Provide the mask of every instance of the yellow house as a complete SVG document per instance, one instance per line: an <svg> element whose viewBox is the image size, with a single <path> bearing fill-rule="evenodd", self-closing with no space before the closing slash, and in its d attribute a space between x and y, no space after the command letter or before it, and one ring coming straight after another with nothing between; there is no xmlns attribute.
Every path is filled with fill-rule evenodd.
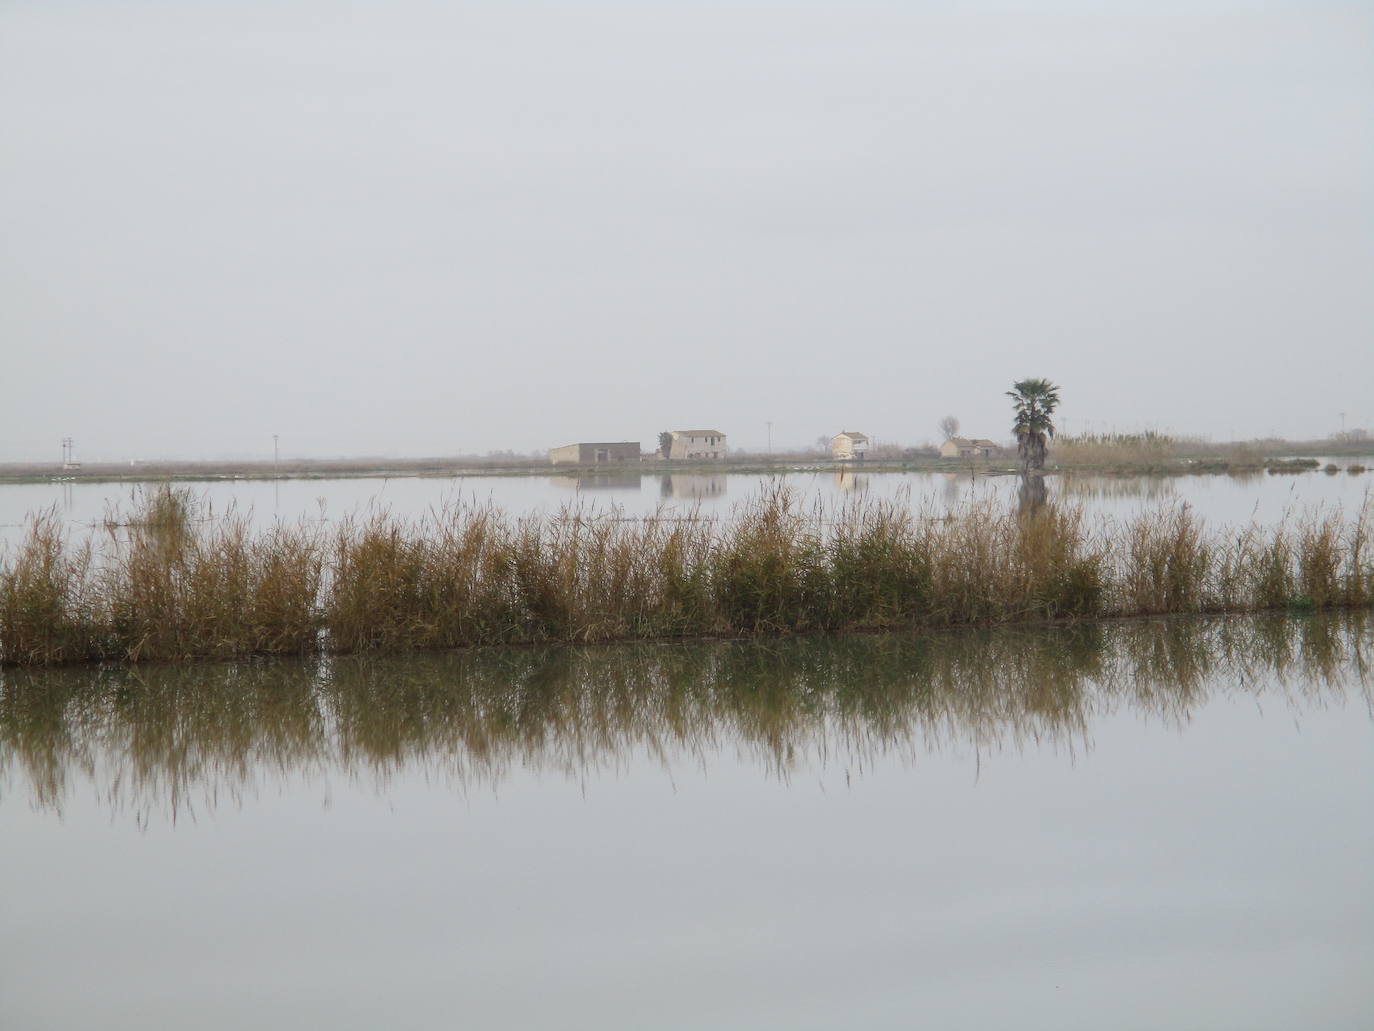
<svg viewBox="0 0 1374 1031"><path fill-rule="evenodd" d="M853 431L844 431L832 437L831 444L832 457L836 460L843 461L857 460L862 461L869 446L869 438L864 433Z"/></svg>
<svg viewBox="0 0 1374 1031"><path fill-rule="evenodd" d="M957 458L961 459L976 458L989 458L999 456L1002 450L995 442L987 439L950 438L940 446L939 453L941 458Z"/></svg>

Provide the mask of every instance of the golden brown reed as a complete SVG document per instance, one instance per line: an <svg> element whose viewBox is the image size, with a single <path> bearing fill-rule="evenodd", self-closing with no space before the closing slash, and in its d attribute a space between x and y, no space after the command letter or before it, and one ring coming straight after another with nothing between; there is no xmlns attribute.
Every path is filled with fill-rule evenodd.
<svg viewBox="0 0 1374 1031"><path fill-rule="evenodd" d="M53 510L34 519L13 563L0 568L0 663L15 665L111 660L229 658L247 655L307 653L318 648L318 614L321 566L318 542L308 530L279 527L252 535L246 518L232 513L195 527L182 503L159 492L126 523L106 522L110 534L104 553L97 553L92 539L73 546Z"/></svg>
<svg viewBox="0 0 1374 1031"><path fill-rule="evenodd" d="M413 522L380 510L346 520L333 532L301 524L255 533L238 513L203 519L159 494L112 532L102 550L89 540L73 544L51 510L32 520L25 542L0 568L0 663L34 665L100 660L133 661L450 648L497 644L567 643L1002 624L1174 613L1361 606L1374 599L1368 506L1351 520L1327 513L1289 519L1275 526L1210 532L1187 504L1156 509L1126 521L1089 522L1081 507L1050 504L1024 514L980 503L942 514L901 501L849 500L837 508L802 504L793 491L779 486L721 518L660 513L641 520L579 506L517 519L491 506L450 506Z"/></svg>
<svg viewBox="0 0 1374 1031"><path fill-rule="evenodd" d="M1053 449L1055 461L1063 465L1089 466L1098 465L1138 465L1151 466L1167 464L1177 456L1180 450L1179 443L1170 436L1152 431L1136 433L1087 433L1070 436L1062 435L1056 439Z"/></svg>

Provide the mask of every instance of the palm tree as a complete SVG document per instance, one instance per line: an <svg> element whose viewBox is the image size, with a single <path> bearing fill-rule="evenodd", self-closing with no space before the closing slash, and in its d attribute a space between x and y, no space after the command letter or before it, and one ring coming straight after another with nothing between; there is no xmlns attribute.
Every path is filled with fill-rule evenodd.
<svg viewBox="0 0 1374 1031"><path fill-rule="evenodd" d="M1013 430L1018 442L1018 449L1026 471L1043 468L1049 440L1054 437L1055 428L1050 416L1059 403L1058 387L1045 379L1026 379L1013 383L1013 390L1006 393L1014 402L1015 418Z"/></svg>

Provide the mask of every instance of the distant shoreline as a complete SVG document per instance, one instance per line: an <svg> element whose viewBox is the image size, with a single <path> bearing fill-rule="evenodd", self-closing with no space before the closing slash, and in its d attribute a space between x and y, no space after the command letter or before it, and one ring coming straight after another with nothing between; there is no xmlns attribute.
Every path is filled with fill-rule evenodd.
<svg viewBox="0 0 1374 1031"><path fill-rule="evenodd" d="M722 461L671 461L649 458L634 464L556 465L535 459L513 460L464 457L403 459L330 459L222 462L167 461L126 465L119 463L88 463L70 470L57 463L0 463L0 485L60 482L91 483L192 482L351 479L558 476L566 477L692 474L727 475L811 474L830 472L876 473L941 472L1010 475L1022 469L1014 454L987 459L947 459L925 454L854 462L811 455L762 456L747 454ZM1314 458L1374 458L1374 440L1366 441L1270 441L1220 446L1167 456L1100 453L1084 459L1057 460L1052 451L1045 475L1074 472L1114 476L1163 476L1320 471Z"/></svg>

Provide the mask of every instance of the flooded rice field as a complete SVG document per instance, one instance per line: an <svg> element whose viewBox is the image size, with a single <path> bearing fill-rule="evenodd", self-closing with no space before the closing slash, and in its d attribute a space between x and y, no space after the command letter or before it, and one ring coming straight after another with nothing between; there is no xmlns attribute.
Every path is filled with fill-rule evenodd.
<svg viewBox="0 0 1374 1031"><path fill-rule="evenodd" d="M248 480L189 483L183 485L214 512L248 513L259 527L278 522L329 522L382 508L397 516L419 517L450 504L490 503L512 514L553 512L569 504L633 519L664 510L669 515L724 514L782 482L802 497L831 505L859 496L908 500L913 507L946 510L981 501L1016 503L1020 483L1017 475L982 475L965 469L946 472L868 472L853 470L776 474L627 473L623 474ZM1316 509L1358 511L1374 489L1374 475L1347 473L1344 468L1356 459L1320 459L1340 471L1273 474L1154 476L1055 475L1047 478L1049 499L1079 503L1092 512L1121 516L1148 508L1185 502L1210 523L1275 522L1287 515ZM134 508L156 485L70 481L0 485L0 546L16 544L30 515L54 507L74 531L100 526L113 513Z"/></svg>
<svg viewBox="0 0 1374 1031"><path fill-rule="evenodd" d="M468 651L0 672L0 837L7 888L0 896L0 1027L234 1027L887 1028L1367 1028L1374 1000L1374 624L1368 615L1342 613L1150 619L1032 629ZM452 504L488 502L517 517L577 505L615 519L728 515L776 481L753 475L236 481L191 486L208 511L326 528L373 509L412 519ZM1049 478L1049 496L1111 519L1185 503L1212 526L1275 523L1311 512L1359 514L1374 480L1342 472L1291 475ZM1018 479L962 473L798 473L783 480L806 502L889 499L939 514L986 500L1016 506ZM28 515L51 507L75 537L144 502L149 488L73 482L0 487L0 545L16 545Z"/></svg>
<svg viewBox="0 0 1374 1031"><path fill-rule="evenodd" d="M0 675L0 828L6 889L0 896L0 1027L47 1027L990 1028L1367 1028L1374 1004L1374 625L1366 615L1164 619L1024 630L548 649L491 649L394 657L6 671Z"/></svg>

